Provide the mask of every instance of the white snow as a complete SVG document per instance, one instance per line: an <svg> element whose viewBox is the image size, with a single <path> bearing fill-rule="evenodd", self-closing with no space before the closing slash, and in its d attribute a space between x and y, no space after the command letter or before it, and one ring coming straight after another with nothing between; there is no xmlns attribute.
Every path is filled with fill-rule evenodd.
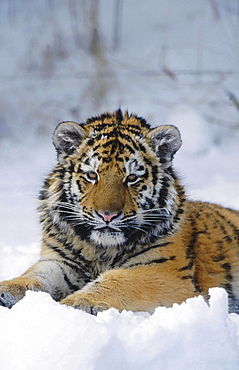
<svg viewBox="0 0 239 370"><path fill-rule="evenodd" d="M28 292L25 298L10 310L0 306L0 325L1 329L0 348L1 369L13 370L17 369L32 370L45 369L72 370L85 369L89 370L94 369L100 370L113 369L117 370L126 369L134 370L145 369L155 370L160 369L185 369L185 365L190 369L238 369L239 363L239 315L227 314L227 297L225 291L219 288L214 288L210 290L211 298L209 307L201 297L193 298L180 305L176 304L171 308L158 307L153 315L142 313L135 313L124 311L120 313L114 309L100 313L95 317L69 307L61 306L45 293Z"/></svg>
<svg viewBox="0 0 239 370"><path fill-rule="evenodd" d="M57 123L64 120L83 121L86 117L121 107L145 117L153 126L168 123L178 126L182 134L183 145L175 157L175 165L190 198L216 202L239 210L239 112L230 92L239 100L238 47L238 30L239 10L237 1L177 0L146 1L142 0L123 1L119 47L113 50L114 10L115 1L99 0L100 24L105 50L98 65L88 50L90 29L86 16L90 2L58 0L57 5L50 1L1 0L0 6L1 55L0 62L0 281L18 276L39 258L41 236L36 210L38 193L44 178L55 164L56 156L51 141L52 132ZM10 309L0 307L0 370L7 370L78 370L145 369L149 370L186 369L239 370L239 316L227 313L227 297L224 290L216 288L210 291L211 297L209 307L201 297L188 299L185 303L168 308L158 307L154 314L125 312L110 309L95 317L74 309L62 306L45 293L28 292L25 298ZM103 95L99 94L98 86L104 89Z"/></svg>

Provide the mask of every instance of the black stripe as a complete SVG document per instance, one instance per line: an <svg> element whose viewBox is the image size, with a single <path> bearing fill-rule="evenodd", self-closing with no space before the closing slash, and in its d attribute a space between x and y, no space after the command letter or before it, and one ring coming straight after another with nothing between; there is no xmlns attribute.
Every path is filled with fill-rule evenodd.
<svg viewBox="0 0 239 370"><path fill-rule="evenodd" d="M118 126L122 122L124 118L123 113L121 109L116 110L113 114L107 112L102 114L98 116L94 116L90 118L88 118L86 123L89 124L94 123L94 122L99 125L101 130L102 126L104 126L115 125L117 122ZM145 119L134 114L130 114L129 117L127 112L126 111L126 116L129 121L131 118L135 118L138 122L140 126L150 129L150 126ZM114 122L112 124L106 123L105 124L102 122L109 119L112 119ZM138 125L134 124L130 124L129 127L134 127L134 128L139 130L140 128Z"/></svg>
<svg viewBox="0 0 239 370"><path fill-rule="evenodd" d="M156 263L156 264L161 263L168 262L166 261L171 261L175 260L176 256L172 256L169 258L163 258L152 260L144 264L147 264L145 265Z"/></svg>
<svg viewBox="0 0 239 370"><path fill-rule="evenodd" d="M185 275L181 277L182 280L191 279L192 281L193 277L192 275Z"/></svg>
<svg viewBox="0 0 239 370"><path fill-rule="evenodd" d="M115 112L115 116L118 124L119 123L122 122L123 118L123 114L121 109L119 109Z"/></svg>
<svg viewBox="0 0 239 370"><path fill-rule="evenodd" d="M140 117L134 116L137 120L139 120L142 127L146 127L146 128L150 129L150 126L144 118Z"/></svg>
<svg viewBox="0 0 239 370"><path fill-rule="evenodd" d="M144 153L146 153L146 149L144 145L139 142L138 144L139 146L140 151Z"/></svg>
<svg viewBox="0 0 239 370"><path fill-rule="evenodd" d="M66 261L59 260L55 259L42 259L44 260L40 260L39 263L50 262L55 262L56 264L60 269L62 273L64 279L71 291L72 292L73 292L79 289L79 285L76 285L71 282L66 272L62 266L60 266L61 263L65 263L66 264L72 268L72 265L67 264ZM85 283L85 284L88 282L82 279ZM73 267L74 271L76 266Z"/></svg>
<svg viewBox="0 0 239 370"><path fill-rule="evenodd" d="M153 167L152 164L151 160L148 158L144 156L143 159L144 163L145 163L151 167Z"/></svg>
<svg viewBox="0 0 239 370"><path fill-rule="evenodd" d="M118 134L118 136L122 139L127 141L128 142L132 143L134 147L138 149L138 147L136 145L135 139L134 141L131 136L123 132L119 131ZM123 143L122 143L123 145L125 144Z"/></svg>
<svg viewBox="0 0 239 370"><path fill-rule="evenodd" d="M100 116L94 116L90 118L87 119L86 123L89 124L95 122L93 121L97 121L102 120L102 121L109 118L112 118L112 114L108 113L103 113L105 114L101 114Z"/></svg>
<svg viewBox="0 0 239 370"><path fill-rule="evenodd" d="M58 253L62 258L67 259L68 259L74 262L74 260L73 260L66 255L67 254L63 252L62 249L59 248L46 241L45 242L46 246L51 249Z"/></svg>
<svg viewBox="0 0 239 370"><path fill-rule="evenodd" d="M195 254L194 247L197 241L197 237L199 233L196 228L195 225L195 219L193 218L192 217L190 221L193 232L191 234L191 238L186 248L186 259L187 259L191 260L184 266L178 269L179 273L180 272L187 270L191 270L193 268L194 264ZM196 274L194 278L196 279ZM197 217L197 215L194 216ZM181 278L186 278L184 277L183 277Z"/></svg>
<svg viewBox="0 0 239 370"><path fill-rule="evenodd" d="M197 230L196 225L196 221L194 220L200 216L197 214L195 214L193 219L192 217L190 221L191 222L191 226L192 230L193 230L191 234L191 238L189 244L187 245L186 258L193 259L195 258L195 254L194 247L197 241L198 235L201 233Z"/></svg>
<svg viewBox="0 0 239 370"><path fill-rule="evenodd" d="M223 285L228 294L229 314L230 313L235 313L239 314L239 301L238 297L236 297L233 293L232 285L229 283L227 283Z"/></svg>
<svg viewBox="0 0 239 370"><path fill-rule="evenodd" d="M223 270L224 269L226 273L226 279L230 281L233 279L231 272L231 264L229 263L224 263L222 266Z"/></svg>
<svg viewBox="0 0 239 370"><path fill-rule="evenodd" d="M183 280L185 280L190 279L195 289L195 292L202 293L202 290L198 281L195 275L194 276L190 275L185 275L180 278Z"/></svg>
<svg viewBox="0 0 239 370"><path fill-rule="evenodd" d="M110 163L112 160L111 156L107 156L109 157L103 157L102 159L104 164L105 163Z"/></svg>
<svg viewBox="0 0 239 370"><path fill-rule="evenodd" d="M78 285L76 285L71 282L65 270L60 264L62 264L66 265L72 269L76 274L77 279L79 280L79 272L82 273L82 270L80 269L75 265L73 265L64 260L52 259L43 259L38 262L38 263L53 262L59 267L62 273L63 277L71 291L72 292L73 292L79 289L81 287ZM86 284L91 281L91 279L86 277L83 273L82 278L82 282L81 286Z"/></svg>
<svg viewBox="0 0 239 370"><path fill-rule="evenodd" d="M86 266L90 264L90 261L86 260L81 254L77 253L74 251L72 245L71 247L65 243L64 242L64 247L71 252L71 254L77 259L75 260L67 255L63 250L55 246L48 242L45 242L48 247L58 253L65 261L69 261L73 263L78 266L78 269L85 274L88 272L88 266ZM80 258L84 263L84 264L81 263Z"/></svg>
<svg viewBox="0 0 239 370"><path fill-rule="evenodd" d="M163 209L166 205L166 202L168 198L169 190L169 186L170 186L168 178L164 177L162 180L162 186L159 193L158 203Z"/></svg>
<svg viewBox="0 0 239 370"><path fill-rule="evenodd" d="M213 261L217 263L224 260L225 259L225 255L222 253L219 254L219 255L213 258ZM215 243L217 247L218 245L220 248L221 249L222 249L223 243L222 241L219 241Z"/></svg>
<svg viewBox="0 0 239 370"><path fill-rule="evenodd" d="M181 272L182 271L189 270L193 267L194 263L193 261L189 262L189 264L177 270Z"/></svg>
<svg viewBox="0 0 239 370"><path fill-rule="evenodd" d="M69 258L67 260L65 259L60 259L62 260L56 259L42 259L38 262L43 262L47 261L52 262L56 262L57 264L61 263L61 264L65 265L71 269L78 275L80 274L80 273L84 275L84 281L85 279L85 272L81 265L80 265L76 262ZM90 282L90 279L89 280Z"/></svg>
<svg viewBox="0 0 239 370"><path fill-rule="evenodd" d="M67 256L69 255L64 255L66 256L65 258L73 261L79 265L81 266L82 270L86 267L88 269L91 263L91 262L82 255L81 250L75 250L74 245L73 245L66 240L68 239L59 235L55 235L56 240L62 244L63 244L65 249L70 252L70 253L74 259L69 257ZM63 253L62 249L57 248ZM83 265L83 266L81 265L82 263Z"/></svg>
<svg viewBox="0 0 239 370"><path fill-rule="evenodd" d="M154 186L157 184L158 180L158 166L154 165L153 167L152 165L152 177L153 177L152 181Z"/></svg>
<svg viewBox="0 0 239 370"><path fill-rule="evenodd" d="M172 256L169 258L161 258L149 261L150 262L138 262L133 264L129 266L130 268L141 265L146 266L144 265L156 264L160 264L164 263L168 261L173 261L176 257L177 256Z"/></svg>
<svg viewBox="0 0 239 370"><path fill-rule="evenodd" d="M119 267L123 265L128 259L130 259L128 255L129 251L123 248L118 251L113 259L111 265L110 263L111 268ZM130 253L131 253L135 250L136 246L136 243L134 243L130 248ZM127 257L122 261L123 256L124 256L127 255Z"/></svg>
<svg viewBox="0 0 239 370"><path fill-rule="evenodd" d="M223 215L222 215L220 211L214 208L214 205L208 204L207 204L209 208L213 210L222 220L226 222L226 224L230 226L232 229L234 234L237 238L239 241L239 229L233 222ZM227 235L228 237L228 233L225 228L223 224L220 224L220 226L226 237ZM239 217L239 213L235 211L231 210L227 208L227 210L233 212L231 213L236 213Z"/></svg>
<svg viewBox="0 0 239 370"><path fill-rule="evenodd" d="M70 289L72 293L79 289L79 285L76 285L71 282L68 276L62 267L58 265L60 268L62 272L63 276L64 279Z"/></svg>
<svg viewBox="0 0 239 370"><path fill-rule="evenodd" d="M149 251L153 249L164 247L165 247L170 244L173 244L170 242L167 242L163 243L147 247L141 250L140 251L133 254L132 254L123 261L121 262L120 266L121 266L129 261L134 258Z"/></svg>

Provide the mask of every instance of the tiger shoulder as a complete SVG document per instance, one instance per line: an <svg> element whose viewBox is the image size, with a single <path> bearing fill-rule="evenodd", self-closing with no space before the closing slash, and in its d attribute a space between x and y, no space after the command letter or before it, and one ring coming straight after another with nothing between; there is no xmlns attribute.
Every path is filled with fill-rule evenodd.
<svg viewBox="0 0 239 370"><path fill-rule="evenodd" d="M229 311L239 313L239 212L210 203L189 201L185 196L184 189L173 168L173 159L181 144L181 137L178 129L170 124L152 128L145 119L120 110L88 119L85 123L63 122L56 127L53 136L53 141L57 154L57 164L44 182L39 199L39 211L42 230L42 249L39 261L19 277L0 283L0 304L9 308L23 298L27 290L42 291L49 293L55 300L93 314L111 307L121 310L144 311L152 312L158 306L170 307L174 303L180 303L191 297L201 294L206 298L210 287L223 287L228 293Z"/></svg>

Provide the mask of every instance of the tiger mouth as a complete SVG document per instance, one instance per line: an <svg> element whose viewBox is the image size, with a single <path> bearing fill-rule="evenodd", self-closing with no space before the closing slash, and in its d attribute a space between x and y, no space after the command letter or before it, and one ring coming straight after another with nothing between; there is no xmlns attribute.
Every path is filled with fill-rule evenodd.
<svg viewBox="0 0 239 370"><path fill-rule="evenodd" d="M115 229L111 228L113 227L108 226L104 226L102 227L94 228L102 232L107 231L107 232Z"/></svg>
<svg viewBox="0 0 239 370"><path fill-rule="evenodd" d="M123 231L118 227L114 225L99 225L94 227L94 230L96 230L103 233L106 232L115 233L113 232L118 233Z"/></svg>

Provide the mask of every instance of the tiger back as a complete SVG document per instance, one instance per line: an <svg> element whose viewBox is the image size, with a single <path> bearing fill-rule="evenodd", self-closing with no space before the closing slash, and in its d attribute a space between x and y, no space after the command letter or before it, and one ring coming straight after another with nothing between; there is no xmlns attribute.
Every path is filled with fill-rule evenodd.
<svg viewBox="0 0 239 370"><path fill-rule="evenodd" d="M172 167L173 157L181 145L180 133L176 127L169 125L160 126L152 129L144 119L118 110L112 114L108 113L90 119L84 124L77 124L73 122L64 122L57 126L53 136L53 142L58 154L58 163L45 182L41 192L39 209L42 228L42 250L40 260L20 277L0 283L0 304L10 307L23 297L28 289L48 292L56 301L93 313L112 307L122 310L145 311L151 312L159 305L169 306L199 294L207 295L209 288L217 286L223 287L228 291L230 311L239 312L239 213L213 204L186 200L184 191Z"/></svg>

